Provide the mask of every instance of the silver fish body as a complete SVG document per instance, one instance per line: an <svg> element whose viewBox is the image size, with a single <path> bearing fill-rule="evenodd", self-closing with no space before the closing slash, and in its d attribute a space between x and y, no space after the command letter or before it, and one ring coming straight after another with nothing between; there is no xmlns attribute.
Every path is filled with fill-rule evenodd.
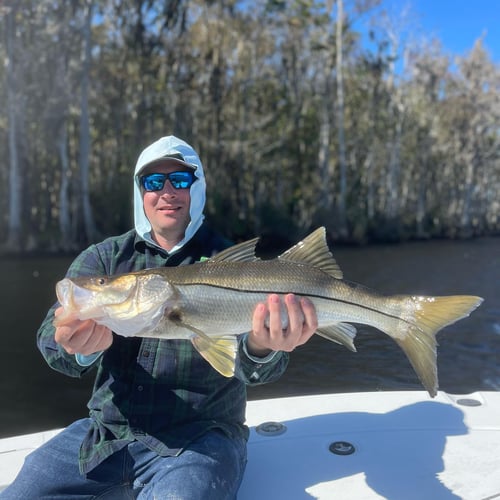
<svg viewBox="0 0 500 500"><path fill-rule="evenodd" d="M56 325L64 321L65 316L75 315L80 319L92 319L107 326L119 335L154 337L169 339L189 339L213 367L226 376L233 376L237 351L236 336L249 330L253 311L257 303L265 301L269 293L290 294L309 298L314 304L318 318L318 334L344 345L354 352L355 323L370 325L390 335L403 349L423 384L433 397L437 392L436 343L435 334L442 328L466 316L482 302L481 297L469 296L434 297L402 295L386 296L343 280L341 271L328 249L324 229L320 228L276 259L260 260L255 257L255 239L223 251L210 260L188 266L155 268L116 276L84 277L63 280L57 284L57 296L66 313L54 320ZM288 317L283 311L282 324L285 329Z"/></svg>

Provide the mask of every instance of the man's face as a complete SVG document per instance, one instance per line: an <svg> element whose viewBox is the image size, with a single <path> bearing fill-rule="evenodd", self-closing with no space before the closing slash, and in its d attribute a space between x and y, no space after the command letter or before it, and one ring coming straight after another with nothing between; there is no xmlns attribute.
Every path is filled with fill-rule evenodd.
<svg viewBox="0 0 500 500"><path fill-rule="evenodd" d="M161 246L165 246L163 240L176 244L184 238L184 233L190 221L190 189L175 189L167 179L163 187L160 191L143 191L143 200L144 212L150 223L152 228L152 236ZM188 171L189 169L174 160L169 159L150 167L147 167L141 175L154 173L162 173L166 174L179 171Z"/></svg>

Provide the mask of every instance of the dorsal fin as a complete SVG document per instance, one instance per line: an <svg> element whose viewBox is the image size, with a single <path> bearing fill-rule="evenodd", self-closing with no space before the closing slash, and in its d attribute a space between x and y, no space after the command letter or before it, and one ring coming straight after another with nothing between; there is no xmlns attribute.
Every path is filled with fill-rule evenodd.
<svg viewBox="0 0 500 500"><path fill-rule="evenodd" d="M326 240L326 233L324 227L320 227L313 232L301 241L279 256L279 260L285 260L297 262L306 263L322 270L337 279L342 279L343 275L342 271L333 257L328 247Z"/></svg>
<svg viewBox="0 0 500 500"><path fill-rule="evenodd" d="M250 240L243 242L228 248L222 251L209 259L209 262L220 262L224 261L241 262L251 262L255 261L260 260L255 254L255 247L258 241L258 237Z"/></svg>

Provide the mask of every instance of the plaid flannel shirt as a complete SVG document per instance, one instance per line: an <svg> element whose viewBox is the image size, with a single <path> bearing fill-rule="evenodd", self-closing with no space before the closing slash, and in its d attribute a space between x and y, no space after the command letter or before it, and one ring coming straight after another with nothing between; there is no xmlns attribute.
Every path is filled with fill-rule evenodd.
<svg viewBox="0 0 500 500"><path fill-rule="evenodd" d="M245 425L246 386L274 381L282 375L288 362L288 354L280 352L262 361L247 355L241 335L235 377L227 378L215 371L186 340L162 340L154 338L124 337L115 334L111 347L87 366L83 366L54 341L53 319L57 302L49 311L38 332L38 346L48 364L54 369L71 376L80 377L95 366L97 371L93 393L88 403L92 425L80 449L80 471L85 474L112 454L135 440L139 440L161 456L177 455L192 441L209 429L218 428L230 436L248 436L248 429ZM204 225L180 251L170 255L140 238L134 230L91 246L77 257L68 270L67 277L90 275L111 275L155 267L192 264L204 257L209 257L230 245Z"/></svg>

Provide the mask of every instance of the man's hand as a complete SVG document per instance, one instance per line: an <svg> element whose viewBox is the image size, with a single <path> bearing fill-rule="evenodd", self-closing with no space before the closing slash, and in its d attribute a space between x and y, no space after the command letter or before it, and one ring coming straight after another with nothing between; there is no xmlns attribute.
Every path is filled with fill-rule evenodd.
<svg viewBox="0 0 500 500"><path fill-rule="evenodd" d="M282 351L291 352L298 346L305 344L317 329L318 323L315 308L311 301L306 298L299 299L293 294L286 295L284 300L288 318L288 325L286 329L282 329L281 314L282 305L278 294L270 294L266 303L259 303L255 308L252 321L252 330L247 339L247 349L250 354L257 357L264 357L272 351ZM265 323L268 316L268 327Z"/></svg>
<svg viewBox="0 0 500 500"><path fill-rule="evenodd" d="M77 354L88 355L105 350L111 346L113 339L111 330L105 326L97 324L92 320L86 320L82 321L74 318L69 318L64 323L56 328L55 335L55 340L70 354ZM55 310L55 316L60 315L63 310L62 306Z"/></svg>

